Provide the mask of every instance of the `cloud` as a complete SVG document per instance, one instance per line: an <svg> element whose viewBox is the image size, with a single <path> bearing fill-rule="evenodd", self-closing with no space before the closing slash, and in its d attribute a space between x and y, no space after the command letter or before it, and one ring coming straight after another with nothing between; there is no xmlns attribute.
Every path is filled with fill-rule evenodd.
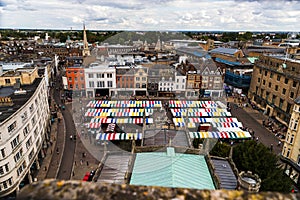
<svg viewBox="0 0 300 200"><path fill-rule="evenodd" d="M274 1L268 0L200 0L154 0L150 1L142 0L69 0L53 0L49 1L31 0L0 0L1 23L2 27L19 28L43 28L41 25L54 28L64 28L72 27L75 29L81 29L83 20L88 28L118 30L122 29L131 30L157 30L161 29L166 30L268 30L275 30L294 31L286 29L298 29L296 22L300 21L300 1L289 1L278 0Z"/></svg>

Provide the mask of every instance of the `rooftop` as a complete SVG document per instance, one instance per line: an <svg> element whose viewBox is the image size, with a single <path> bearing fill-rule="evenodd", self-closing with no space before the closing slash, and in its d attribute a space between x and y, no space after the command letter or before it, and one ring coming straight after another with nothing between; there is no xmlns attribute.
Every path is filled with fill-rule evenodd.
<svg viewBox="0 0 300 200"><path fill-rule="evenodd" d="M177 188L184 188L207 189L215 189L215 187L211 176L205 159L203 155L199 155L176 153L174 148L168 147L166 152L157 152L137 153L130 182L130 184L135 185L157 186Z"/></svg>
<svg viewBox="0 0 300 200"><path fill-rule="evenodd" d="M23 91L26 91L26 93L18 94L14 94L15 91L20 90L12 87L5 87L0 89L0 97L10 97L12 101L13 104L11 105L5 105L7 104L1 105L0 103L0 122L2 122L8 118L14 113L28 101L31 97L40 83L42 79L43 78L36 78L32 85L22 85L21 87Z"/></svg>

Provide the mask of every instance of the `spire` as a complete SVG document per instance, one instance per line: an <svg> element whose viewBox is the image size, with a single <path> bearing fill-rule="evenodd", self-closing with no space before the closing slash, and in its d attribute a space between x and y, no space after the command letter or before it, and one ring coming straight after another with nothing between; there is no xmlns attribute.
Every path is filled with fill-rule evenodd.
<svg viewBox="0 0 300 200"><path fill-rule="evenodd" d="M83 23L83 43L84 47L83 52L82 51L83 56L90 56L90 51L88 45L87 37L86 34L85 23Z"/></svg>

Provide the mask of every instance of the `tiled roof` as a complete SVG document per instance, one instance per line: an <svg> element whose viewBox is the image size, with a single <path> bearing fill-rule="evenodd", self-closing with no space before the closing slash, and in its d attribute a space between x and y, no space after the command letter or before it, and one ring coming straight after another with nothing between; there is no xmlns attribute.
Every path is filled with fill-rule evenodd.
<svg viewBox="0 0 300 200"><path fill-rule="evenodd" d="M184 188L207 189L215 189L214 184L205 160L204 156L200 155L184 154L180 153L176 153L173 147L168 147L167 152L157 152L137 153L135 162L130 182L130 184L135 185L159 186L166 187Z"/></svg>

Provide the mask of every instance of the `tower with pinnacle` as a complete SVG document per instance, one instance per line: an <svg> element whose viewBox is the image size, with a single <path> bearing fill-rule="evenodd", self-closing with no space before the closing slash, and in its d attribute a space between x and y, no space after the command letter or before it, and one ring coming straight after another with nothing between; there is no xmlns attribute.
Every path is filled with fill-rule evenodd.
<svg viewBox="0 0 300 200"><path fill-rule="evenodd" d="M90 50L89 50L87 38L86 33L85 24L83 24L83 43L84 47L82 53L82 54L85 58L85 56L90 56Z"/></svg>

